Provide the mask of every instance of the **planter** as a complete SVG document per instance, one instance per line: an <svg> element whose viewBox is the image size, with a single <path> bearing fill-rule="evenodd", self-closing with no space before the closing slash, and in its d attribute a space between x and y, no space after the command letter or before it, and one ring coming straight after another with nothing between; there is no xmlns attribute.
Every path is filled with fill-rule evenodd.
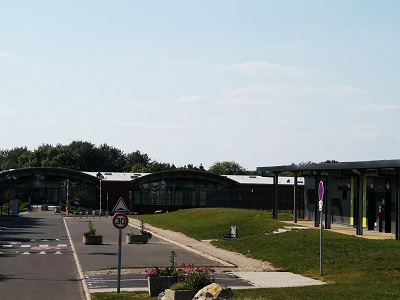
<svg viewBox="0 0 400 300"><path fill-rule="evenodd" d="M196 291L186 290L174 290L169 289L165 290L165 300L192 300L196 294Z"/></svg>
<svg viewBox="0 0 400 300"><path fill-rule="evenodd" d="M148 277L148 286L149 294L151 297L158 296L159 294L167 289L175 283L177 282L177 277L175 276L162 276L158 277Z"/></svg>
<svg viewBox="0 0 400 300"><path fill-rule="evenodd" d="M102 235L84 235L83 233L83 244L88 245L98 245L102 244Z"/></svg>
<svg viewBox="0 0 400 300"><path fill-rule="evenodd" d="M146 235L141 235L127 234L126 237L126 243L128 244L137 243L141 243L146 244L148 241L148 236Z"/></svg>

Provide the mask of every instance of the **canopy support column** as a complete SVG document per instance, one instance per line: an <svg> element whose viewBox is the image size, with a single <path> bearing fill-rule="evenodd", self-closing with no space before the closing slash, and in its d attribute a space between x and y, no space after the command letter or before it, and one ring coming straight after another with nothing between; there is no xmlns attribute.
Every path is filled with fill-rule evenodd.
<svg viewBox="0 0 400 300"><path fill-rule="evenodd" d="M325 189L326 201L324 201L325 203L325 229L331 229L332 218L331 215L331 184L332 178L331 173L328 173L326 186L328 187Z"/></svg>
<svg viewBox="0 0 400 300"><path fill-rule="evenodd" d="M294 223L297 223L298 204L298 176L297 172L295 172L294 177L294 198L293 207Z"/></svg>
<svg viewBox="0 0 400 300"><path fill-rule="evenodd" d="M280 174L276 173L274 175L274 192L273 209L273 219L277 219L278 217L278 194L279 196L278 189L279 178L278 175Z"/></svg>
<svg viewBox="0 0 400 300"><path fill-rule="evenodd" d="M396 182L396 186L395 193L396 193L395 197L396 201L395 210L396 217L395 236L396 240L400 240L400 185L400 180L399 175L400 175L399 171L397 171Z"/></svg>
<svg viewBox="0 0 400 300"><path fill-rule="evenodd" d="M361 171L358 177L358 192L357 203L358 201L357 210L356 230L356 235L363 235L363 221L364 201L364 175Z"/></svg>

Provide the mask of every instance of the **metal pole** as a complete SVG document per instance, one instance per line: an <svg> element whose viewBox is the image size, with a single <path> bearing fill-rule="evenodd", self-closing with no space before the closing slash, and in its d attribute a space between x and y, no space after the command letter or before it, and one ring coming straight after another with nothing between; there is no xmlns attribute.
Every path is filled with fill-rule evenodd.
<svg viewBox="0 0 400 300"><path fill-rule="evenodd" d="M322 241L322 231L323 223L322 225L323 219L323 212L321 209L320 214L320 276L324 275L322 273L322 258L323 260L322 253L323 244Z"/></svg>
<svg viewBox="0 0 400 300"><path fill-rule="evenodd" d="M298 201L297 202L298 192L297 194L298 181L297 172L295 172L294 181L294 198L293 207L294 223L297 223L297 219Z"/></svg>
<svg viewBox="0 0 400 300"><path fill-rule="evenodd" d="M120 293L120 289L121 273L121 249L122 233L122 229L119 229L119 233L118 248L118 270L117 287L117 293Z"/></svg>
<svg viewBox="0 0 400 300"><path fill-rule="evenodd" d="M99 204L99 205L100 215L101 215L102 198L102 180L100 177L100 196L99 201L100 199Z"/></svg>

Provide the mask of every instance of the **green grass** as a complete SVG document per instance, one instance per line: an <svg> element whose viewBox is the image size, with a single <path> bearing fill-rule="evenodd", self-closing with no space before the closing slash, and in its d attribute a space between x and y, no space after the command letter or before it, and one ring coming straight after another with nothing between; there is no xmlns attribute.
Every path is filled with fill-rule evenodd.
<svg viewBox="0 0 400 300"><path fill-rule="evenodd" d="M285 225L273 219L270 212L230 209L190 209L167 214L134 216L155 226L182 232L197 239L215 239L228 231L231 225L237 225L239 236L237 240L226 242L220 241L213 243L217 246L242 253L250 257L269 261L277 268L325 281L327 285L307 287L270 289L235 290L235 299L245 300L256 299L329 299L333 297L337 299L400 299L400 242L395 240L371 240L348 236L328 231L323 231L323 277L319 275L319 230L296 231L273 235L272 231ZM141 292L128 293L126 297L117 299L152 299ZM96 294L94 299L115 299L108 295ZM291 216L284 215L284 220Z"/></svg>

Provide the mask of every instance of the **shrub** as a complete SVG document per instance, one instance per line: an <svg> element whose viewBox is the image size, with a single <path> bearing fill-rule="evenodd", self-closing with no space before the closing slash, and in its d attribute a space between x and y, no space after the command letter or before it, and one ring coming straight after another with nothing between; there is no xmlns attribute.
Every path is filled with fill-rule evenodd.
<svg viewBox="0 0 400 300"><path fill-rule="evenodd" d="M30 206L29 202L23 202L20 206L20 210L21 212L30 211L31 206Z"/></svg>

